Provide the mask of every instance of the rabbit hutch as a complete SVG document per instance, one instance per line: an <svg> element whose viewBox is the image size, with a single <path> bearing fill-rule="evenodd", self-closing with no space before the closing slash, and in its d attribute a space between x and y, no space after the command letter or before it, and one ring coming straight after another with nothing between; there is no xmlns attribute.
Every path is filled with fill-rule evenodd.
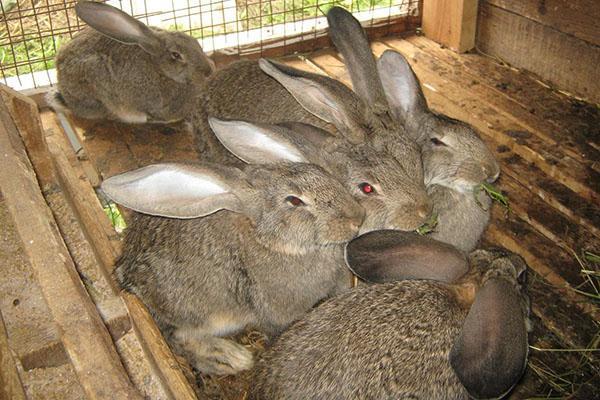
<svg viewBox="0 0 600 400"><path fill-rule="evenodd" d="M239 59L270 58L301 70L329 76L352 87L344 61L329 39L325 14L335 5L349 9L365 28L375 57L392 48L406 57L419 80L430 109L473 125L501 165L501 175L490 194L495 200L482 246L502 246L522 256L529 266L528 284L533 329L529 336L529 353L526 373L508 397L513 399L556 398L583 399L600 398L600 77L600 6L596 0L172 0L111 0L107 2L149 25L191 34L219 68ZM200 374L170 348L143 303L134 295L120 289L112 272L131 213L108 200L99 189L102 179L154 163L198 160L192 134L183 122L167 126L125 124L113 121L85 120L51 110L44 95L56 84L55 55L85 24L74 12L75 0L1 0L0 33L0 266L0 399L248 399L252 382L250 372L227 377ZM258 355L266 347L266 339L260 332L249 331L235 339Z"/></svg>

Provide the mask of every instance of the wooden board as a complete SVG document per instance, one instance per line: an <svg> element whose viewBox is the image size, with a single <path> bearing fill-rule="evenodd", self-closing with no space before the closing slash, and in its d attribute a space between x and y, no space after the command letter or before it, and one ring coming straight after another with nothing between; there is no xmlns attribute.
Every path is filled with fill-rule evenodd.
<svg viewBox="0 0 600 400"><path fill-rule="evenodd" d="M600 9L597 0L547 0L543 1L535 0L486 0L487 3L506 10L532 20L556 30L573 36L595 45L600 46Z"/></svg>
<svg viewBox="0 0 600 400"><path fill-rule="evenodd" d="M475 38L478 0L423 0L423 9L422 28L424 33L428 38L444 45L451 49L462 53L470 50L475 47Z"/></svg>
<svg viewBox="0 0 600 400"><path fill-rule="evenodd" d="M12 215L18 215L19 219L15 223L30 263L52 314L61 331L61 338L67 353L87 396L92 399L113 398L141 398L127 376L111 342L109 334L81 282L72 260L55 224L52 215L40 191L39 185L16 127L4 102L0 102L0 146L3 150L4 157L0 158L0 186L8 207ZM32 106L31 110L37 110L36 104L29 100ZM32 129L42 129L33 125Z"/></svg>
<svg viewBox="0 0 600 400"><path fill-rule="evenodd" d="M527 18L495 6L487 2L481 2L479 9L477 46L480 51L499 58L513 66L531 71L558 88L569 92L595 103L600 103L600 79L598 79L598 65L600 65L600 47ZM597 27L597 20L591 25Z"/></svg>

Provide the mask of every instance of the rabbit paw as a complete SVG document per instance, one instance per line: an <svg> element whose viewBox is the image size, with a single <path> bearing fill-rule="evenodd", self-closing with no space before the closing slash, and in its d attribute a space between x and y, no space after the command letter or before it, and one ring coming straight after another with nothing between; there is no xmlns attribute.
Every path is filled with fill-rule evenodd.
<svg viewBox="0 0 600 400"><path fill-rule="evenodd" d="M204 373L219 375L231 375L252 368L254 362L252 353L243 346L236 343L230 340L213 337L211 338L205 338L191 346L187 346L193 355L191 360L195 368Z"/></svg>

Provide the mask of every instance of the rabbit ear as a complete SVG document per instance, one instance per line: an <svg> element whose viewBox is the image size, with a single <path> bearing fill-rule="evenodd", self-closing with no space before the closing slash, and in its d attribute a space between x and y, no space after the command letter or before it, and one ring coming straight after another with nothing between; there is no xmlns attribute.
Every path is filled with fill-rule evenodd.
<svg viewBox="0 0 600 400"><path fill-rule="evenodd" d="M234 192L231 185L243 179L239 170L214 165L202 164L198 165L172 164L155 164L108 178L102 183L101 187L105 194L115 202L142 213L167 217L184 219L202 217L223 209L239 212L243 209L241 202Z"/></svg>
<svg viewBox="0 0 600 400"><path fill-rule="evenodd" d="M378 109L382 107L388 107L383 87L379 77L375 59L371 51L367 37L359 21L348 11L340 7L333 7L327 14L327 18L329 26L329 35L336 48L340 51L344 58L346 66L349 71L354 91L368 104Z"/></svg>
<svg viewBox="0 0 600 400"><path fill-rule="evenodd" d="M151 30L141 22L117 8L101 3L86 1L75 4L76 15L94 29L115 40L127 44L136 44L140 46L147 52L154 55L159 53L163 49L161 42Z"/></svg>
<svg viewBox="0 0 600 400"><path fill-rule="evenodd" d="M445 282L453 282L465 274L468 269L466 258L461 252L449 245L420 235L414 232L406 232L391 230L383 230L369 232L350 241L346 247L346 262L348 266L357 276L366 281L374 283L380 283L411 279L430 279Z"/></svg>
<svg viewBox="0 0 600 400"><path fill-rule="evenodd" d="M528 350L526 324L520 302L520 294L511 283L503 279L494 278L489 280L477 293L459 336L456 340L450 353L450 364L463 385L473 398L501 398L515 385L523 373L525 368Z"/></svg>
<svg viewBox="0 0 600 400"><path fill-rule="evenodd" d="M418 79L406 59L400 53L390 50L386 50L378 61L378 70L388 103L395 118L405 124L410 122L429 110Z"/></svg>
<svg viewBox="0 0 600 400"><path fill-rule="evenodd" d="M364 140L364 135L355 133L360 131L357 127L357 123L346 109L342 97L337 95L331 87L322 83L322 79L329 79L315 74L311 74L269 61L265 59L259 59L259 65L262 71L276 80L295 98L297 102L309 112L321 119L332 124L353 143L357 143Z"/></svg>
<svg viewBox="0 0 600 400"><path fill-rule="evenodd" d="M309 163L308 159L304 154L306 150L296 143L287 135L283 132L284 128L273 125L248 123L244 121L227 121L210 117L209 122L210 126L221 143L232 153L243 161L250 164L262 164L283 162L304 163Z"/></svg>

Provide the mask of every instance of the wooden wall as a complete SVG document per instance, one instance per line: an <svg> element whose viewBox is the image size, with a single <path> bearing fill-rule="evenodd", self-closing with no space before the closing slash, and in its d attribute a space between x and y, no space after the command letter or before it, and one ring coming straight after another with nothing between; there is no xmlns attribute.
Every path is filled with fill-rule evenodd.
<svg viewBox="0 0 600 400"><path fill-rule="evenodd" d="M487 54L495 56L518 68L526 69L538 75L545 81L558 89L564 90L592 102L600 104L600 0L479 0L477 43L478 49Z"/></svg>

